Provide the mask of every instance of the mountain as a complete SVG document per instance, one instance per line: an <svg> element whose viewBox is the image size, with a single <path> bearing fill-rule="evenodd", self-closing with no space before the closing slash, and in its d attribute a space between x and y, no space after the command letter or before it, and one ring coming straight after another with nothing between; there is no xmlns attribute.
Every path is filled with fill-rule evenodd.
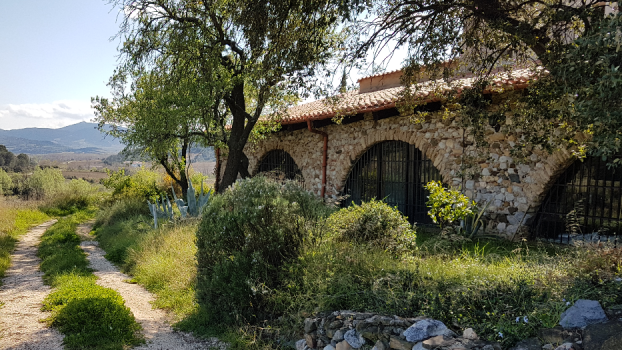
<svg viewBox="0 0 622 350"><path fill-rule="evenodd" d="M8 150L14 153L38 154L61 153L65 152L82 153L117 153L125 147L118 140L104 134L99 131L96 123L82 122L57 129L43 128L31 128L8 130L4 130L0 129L0 143L6 146Z"/></svg>

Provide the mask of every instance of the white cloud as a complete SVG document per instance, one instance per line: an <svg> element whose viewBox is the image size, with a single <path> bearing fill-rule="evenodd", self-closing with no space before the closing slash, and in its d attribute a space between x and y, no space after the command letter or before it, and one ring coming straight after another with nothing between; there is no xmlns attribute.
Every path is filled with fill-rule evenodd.
<svg viewBox="0 0 622 350"><path fill-rule="evenodd" d="M18 129L31 127L50 128L58 128L73 124L82 121L91 121L94 117L93 111L90 101L62 100L50 103L36 104L16 104L0 105L0 129Z"/></svg>

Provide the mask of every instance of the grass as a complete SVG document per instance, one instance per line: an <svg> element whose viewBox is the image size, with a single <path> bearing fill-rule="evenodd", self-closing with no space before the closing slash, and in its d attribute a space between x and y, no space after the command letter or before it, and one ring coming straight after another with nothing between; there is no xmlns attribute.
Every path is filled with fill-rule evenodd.
<svg viewBox="0 0 622 350"><path fill-rule="evenodd" d="M124 349L129 346L139 344L144 341L140 332L141 328L119 294L114 290L96 285L96 279L88 265L86 255L79 246L80 239L76 232L78 224L92 217L94 212L79 211L71 216L61 219L46 231L39 246L38 255L42 260L41 269L44 273L44 281L55 289L44 301L43 310L52 311L52 316L46 320L50 325L56 327L65 335L64 343L67 349Z"/></svg>
<svg viewBox="0 0 622 350"><path fill-rule="evenodd" d="M565 247L526 242L516 243L492 239L468 240L439 237L438 232L420 228L417 234L417 248L401 257L368 245L360 245L328 239L307 244L298 260L283 271L288 277L281 287L270 291L270 301L275 309L286 311L261 324L224 328L208 323L194 296L196 269L195 222L162 225L158 230L151 229L151 218L140 213L140 207L120 201L98 213L95 234L111 260L157 296L156 306L172 311L178 321L176 328L203 336L216 336L231 344L231 349L252 349L287 348L273 341L278 338L299 339L301 335L301 320L316 312L345 309L405 316L425 315L441 320L457 332L472 326L481 337L501 342L506 349L520 340L537 335L537 329L556 326L567 302L583 298L598 300L605 307L622 303L622 283L614 282L615 277L622 276L622 250L597 246Z"/></svg>
<svg viewBox="0 0 622 350"><path fill-rule="evenodd" d="M15 247L20 236L28 231L31 227L42 223L50 219L46 214L40 211L37 207L38 203L22 201L16 199L0 196L0 278L4 278L6 270L10 267L10 256Z"/></svg>

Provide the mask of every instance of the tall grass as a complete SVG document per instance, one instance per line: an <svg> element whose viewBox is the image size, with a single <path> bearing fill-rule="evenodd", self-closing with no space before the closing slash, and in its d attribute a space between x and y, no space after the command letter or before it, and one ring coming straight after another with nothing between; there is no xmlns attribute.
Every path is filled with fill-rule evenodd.
<svg viewBox="0 0 622 350"><path fill-rule="evenodd" d="M15 198L6 198L0 195L0 278L4 277L6 271L10 265L10 256L15 247L20 235L26 233L28 229L49 219L47 215L39 210L36 206L40 203L34 202L27 202L19 200Z"/></svg>
<svg viewBox="0 0 622 350"><path fill-rule="evenodd" d="M39 246L38 255L42 260L41 269L44 273L44 281L55 289L43 301L43 310L51 311L52 315L46 321L65 335L64 346L69 349L123 349L143 342L140 325L136 322L129 308L125 306L123 299L116 291L96 285L96 278L89 267L85 254L79 246L80 239L76 232L77 225L93 215L83 211L60 220L46 231Z"/></svg>

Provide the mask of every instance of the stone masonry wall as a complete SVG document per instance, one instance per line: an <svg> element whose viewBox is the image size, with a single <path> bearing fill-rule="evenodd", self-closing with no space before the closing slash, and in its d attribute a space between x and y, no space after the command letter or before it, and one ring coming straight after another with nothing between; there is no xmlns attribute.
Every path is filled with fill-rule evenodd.
<svg viewBox="0 0 622 350"><path fill-rule="evenodd" d="M398 140L413 144L429 158L442 175L445 184L464 189L465 194L479 203L491 202L486 212L491 222L487 231L513 236L522 224L527 224L538 208L547 190L560 172L564 170L573 160L572 153L566 150L551 154L536 148L526 162L515 161L510 155L511 149L515 146L516 136L494 131L492 127L487 131L488 150L477 149L473 142L464 136L464 130L454 121L432 120L419 124L412 123L408 117L397 116L376 121L370 118L345 125L331 125L317 129L328 133L327 196L336 197L342 191L351 168L363 153L377 143L390 140ZM250 174L255 174L263 156L270 151L280 149L290 154L302 172L307 188L318 194L321 190L323 137L302 129L295 131L281 131L255 145L248 145L245 152L250 160ZM472 155L478 152L486 156L476 158L471 164L471 176L462 176L461 167L466 155Z"/></svg>

